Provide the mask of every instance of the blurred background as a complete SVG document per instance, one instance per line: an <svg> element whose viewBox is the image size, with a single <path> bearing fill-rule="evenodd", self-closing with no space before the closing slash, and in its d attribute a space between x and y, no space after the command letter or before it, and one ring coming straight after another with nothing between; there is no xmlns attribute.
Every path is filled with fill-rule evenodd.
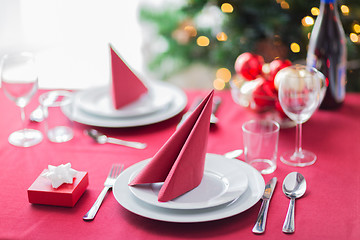
<svg viewBox="0 0 360 240"><path fill-rule="evenodd" d="M128 64L141 78L169 81L183 88L206 88L227 89L229 80L234 74L234 63L237 56L244 52L252 52L263 56L267 63L277 58L287 59L304 64L311 30L318 14L320 1L278 0L155 0L124 1L114 0L0 0L0 54L21 50L33 51L37 54L40 71L39 82L41 88L66 88L81 89L97 85L105 85L110 81L109 42L113 45ZM360 91L360 2L356 0L338 0L340 17L347 37L348 55L348 78L347 91Z"/></svg>

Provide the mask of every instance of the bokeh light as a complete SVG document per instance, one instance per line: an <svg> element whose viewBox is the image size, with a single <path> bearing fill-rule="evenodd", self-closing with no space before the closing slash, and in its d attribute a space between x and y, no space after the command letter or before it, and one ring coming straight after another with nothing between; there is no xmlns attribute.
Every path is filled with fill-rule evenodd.
<svg viewBox="0 0 360 240"><path fill-rule="evenodd" d="M321 13L320 12L319 8L315 7L312 7L311 9L311 13L313 16L317 16Z"/></svg>
<svg viewBox="0 0 360 240"><path fill-rule="evenodd" d="M221 68L216 71L216 77L217 79L221 79L225 82L229 82L232 76L232 75L229 69L225 68Z"/></svg>
<svg viewBox="0 0 360 240"><path fill-rule="evenodd" d="M222 12L227 13L232 13L233 11L233 6L229 3L223 3L221 6L221 8Z"/></svg>
<svg viewBox="0 0 360 240"><path fill-rule="evenodd" d="M223 33L225 32L221 32L219 33L218 33L216 37L218 41L227 41L228 37L227 34Z"/></svg>
<svg viewBox="0 0 360 240"><path fill-rule="evenodd" d="M341 8L341 11L344 16L348 16L350 11L348 6L344 5L341 5L340 10Z"/></svg>
<svg viewBox="0 0 360 240"><path fill-rule="evenodd" d="M213 82L213 85L214 89L219 90L223 90L225 87L225 81L222 79L217 78L217 80L216 78Z"/></svg>
<svg viewBox="0 0 360 240"><path fill-rule="evenodd" d="M281 8L284 9L289 9L290 7L289 3L285 1L282 1L280 4Z"/></svg>
<svg viewBox="0 0 360 240"><path fill-rule="evenodd" d="M359 36L358 35L354 33L350 33L350 35L349 36L351 41L355 43L358 43L359 41Z"/></svg>
<svg viewBox="0 0 360 240"><path fill-rule="evenodd" d="M191 37L195 37L197 35L197 31L194 26L190 25L188 25L184 27L184 29Z"/></svg>
<svg viewBox="0 0 360 240"><path fill-rule="evenodd" d="M360 25L356 23L353 25L353 28L355 32L356 33L360 33Z"/></svg>
<svg viewBox="0 0 360 240"><path fill-rule="evenodd" d="M310 16L305 16L302 20L301 22L304 27L312 26L314 23L314 19Z"/></svg>
<svg viewBox="0 0 360 240"><path fill-rule="evenodd" d="M208 37L204 36L200 36L197 38L197 42L198 46L203 46L201 47L208 46L210 43L210 41Z"/></svg>
<svg viewBox="0 0 360 240"><path fill-rule="evenodd" d="M291 43L290 47L291 51L295 53L299 53L300 52L300 48L299 44L298 44L294 42L295 43Z"/></svg>

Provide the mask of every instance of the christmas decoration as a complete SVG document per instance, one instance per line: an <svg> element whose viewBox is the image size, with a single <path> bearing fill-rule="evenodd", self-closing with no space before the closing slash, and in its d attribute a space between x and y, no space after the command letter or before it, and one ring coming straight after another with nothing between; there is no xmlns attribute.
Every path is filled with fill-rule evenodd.
<svg viewBox="0 0 360 240"><path fill-rule="evenodd" d="M141 18L148 23L153 23L156 28L156 39L149 39L148 58L148 67L159 79L166 79L191 65L201 63L216 69L225 68L230 70L235 75L234 62L241 53L250 52L262 56L265 62L270 62L276 59L288 59L294 62L304 63L307 53L307 48L314 21L319 13L319 1L271 0L267 1L261 0L184 0L180 7L176 7L169 1L169 5L164 4L157 10L152 7L143 7L140 14ZM348 75L347 91L360 91L360 82L358 78L360 71L359 63L360 49L360 21L359 17L360 7L357 0L338 0L340 17L347 36L348 58ZM212 80L219 86L227 86L225 79L221 80L215 76ZM160 45L164 47L152 51L152 49Z"/></svg>
<svg viewBox="0 0 360 240"><path fill-rule="evenodd" d="M262 67L264 63L264 61L263 57L258 55L246 52L237 57L236 61L235 62L235 71L243 77L248 80L250 80L254 79L262 73Z"/></svg>
<svg viewBox="0 0 360 240"><path fill-rule="evenodd" d="M268 115L272 118L277 121L284 127L284 123L288 124L290 121L284 113L278 101L278 84L273 81L280 79L275 77L278 71L284 68L292 65L291 61L287 59L283 60L278 59L274 60L270 63L265 63L262 56L247 52L244 53L239 55L235 62L234 67L237 75L230 81L232 96L235 102L244 107L246 107L258 113L265 114L269 113Z"/></svg>

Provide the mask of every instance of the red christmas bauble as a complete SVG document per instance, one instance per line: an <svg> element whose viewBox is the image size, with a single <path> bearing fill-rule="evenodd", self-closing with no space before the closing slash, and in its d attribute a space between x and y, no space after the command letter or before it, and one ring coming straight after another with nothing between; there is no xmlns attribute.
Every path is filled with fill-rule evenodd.
<svg viewBox="0 0 360 240"><path fill-rule="evenodd" d="M277 59L278 60L274 60L269 64L270 70L269 77L269 81L275 82L274 81L275 77L278 72L279 71L284 68L292 65L291 61L286 59L287 60L283 60ZM277 88L276 84L274 82L274 87Z"/></svg>
<svg viewBox="0 0 360 240"><path fill-rule="evenodd" d="M270 82L263 79L263 82L255 88L252 94L253 99L256 104L258 108L270 107L274 107L277 100L277 93L273 86Z"/></svg>
<svg viewBox="0 0 360 240"><path fill-rule="evenodd" d="M264 60L262 56L247 52L238 56L235 62L235 70L238 75L246 79L247 80L253 80L257 78L258 76L262 74L262 67L264 63Z"/></svg>

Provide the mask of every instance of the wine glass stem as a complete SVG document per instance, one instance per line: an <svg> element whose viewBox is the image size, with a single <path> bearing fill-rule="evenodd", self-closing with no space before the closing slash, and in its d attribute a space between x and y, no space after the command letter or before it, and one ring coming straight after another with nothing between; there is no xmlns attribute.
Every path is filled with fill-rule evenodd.
<svg viewBox="0 0 360 240"><path fill-rule="evenodd" d="M21 114L21 118L23 129L24 130L26 129L25 115L25 111L24 107L20 107ZM25 131L24 131L24 135L25 135Z"/></svg>
<svg viewBox="0 0 360 240"><path fill-rule="evenodd" d="M298 123L296 126L296 139L295 154L297 154L301 152L302 152L302 123Z"/></svg>

